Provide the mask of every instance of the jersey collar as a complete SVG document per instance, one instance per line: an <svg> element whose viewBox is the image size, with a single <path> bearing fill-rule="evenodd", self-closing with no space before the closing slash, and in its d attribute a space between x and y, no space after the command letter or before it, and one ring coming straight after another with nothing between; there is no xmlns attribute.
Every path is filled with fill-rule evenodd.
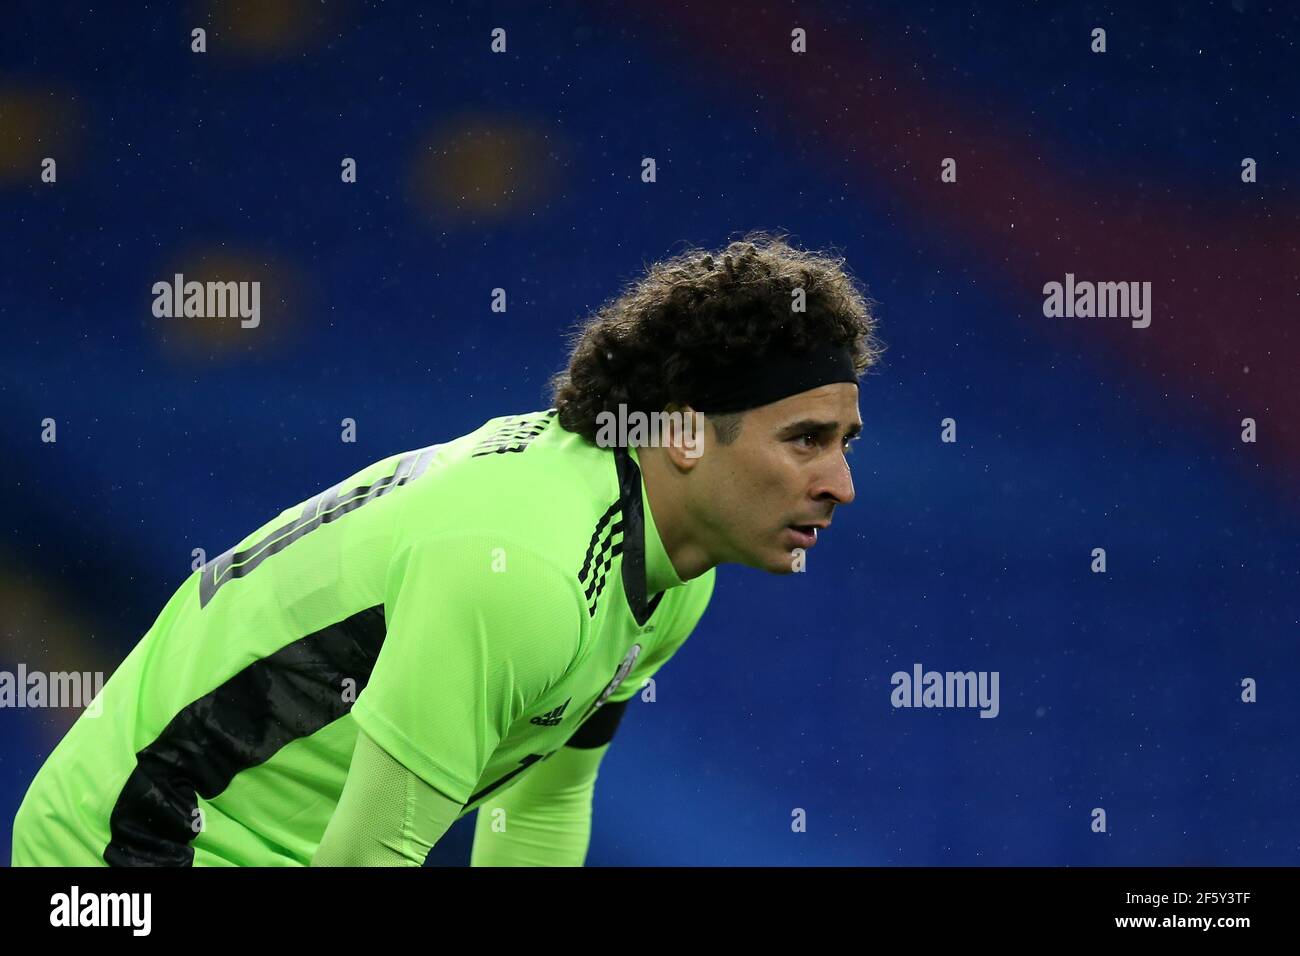
<svg viewBox="0 0 1300 956"><path fill-rule="evenodd" d="M636 448L615 447L614 451L619 481L620 508L624 524L622 574L624 589L631 612L638 626L644 626L654 612L666 589L684 584L677 574L659 536L642 479ZM657 593L647 600L649 587L657 588Z"/></svg>

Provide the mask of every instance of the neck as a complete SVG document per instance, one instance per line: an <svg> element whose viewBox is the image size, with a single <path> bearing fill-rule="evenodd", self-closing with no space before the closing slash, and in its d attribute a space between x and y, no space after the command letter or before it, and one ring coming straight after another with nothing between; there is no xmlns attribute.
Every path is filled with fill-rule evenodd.
<svg viewBox="0 0 1300 956"><path fill-rule="evenodd" d="M660 540L679 579L684 582L703 574L716 564L702 545L691 535L689 517L686 512L684 491L680 483L685 479L673 467L659 447L635 449L645 491L646 506L651 514ZM673 583L654 579L653 571L647 583L648 594L656 593Z"/></svg>

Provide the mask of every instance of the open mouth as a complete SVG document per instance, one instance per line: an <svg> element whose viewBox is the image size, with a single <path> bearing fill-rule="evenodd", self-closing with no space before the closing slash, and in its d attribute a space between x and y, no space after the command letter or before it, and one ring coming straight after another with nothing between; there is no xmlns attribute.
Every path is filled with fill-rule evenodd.
<svg viewBox="0 0 1300 956"><path fill-rule="evenodd" d="M786 527L791 531L793 536L797 541L800 547L808 548L814 545L817 539L817 526L813 525L791 525Z"/></svg>

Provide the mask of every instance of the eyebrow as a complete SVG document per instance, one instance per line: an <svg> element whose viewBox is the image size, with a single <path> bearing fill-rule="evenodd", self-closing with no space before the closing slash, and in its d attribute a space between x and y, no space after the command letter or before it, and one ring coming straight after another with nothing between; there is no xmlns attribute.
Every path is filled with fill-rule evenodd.
<svg viewBox="0 0 1300 956"><path fill-rule="evenodd" d="M839 423L835 421L824 421L805 419L782 428L780 434L785 437L792 437L804 434L814 434L820 439L839 431ZM862 431L862 425L855 423L848 428L845 436L848 440L857 437Z"/></svg>

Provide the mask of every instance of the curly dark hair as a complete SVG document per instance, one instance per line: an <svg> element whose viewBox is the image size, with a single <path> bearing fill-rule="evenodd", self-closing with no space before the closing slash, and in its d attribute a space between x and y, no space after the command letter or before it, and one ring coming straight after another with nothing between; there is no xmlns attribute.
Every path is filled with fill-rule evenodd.
<svg viewBox="0 0 1300 956"><path fill-rule="evenodd" d="M840 257L792 248L783 236L758 230L716 252L693 248L650 266L616 298L604 304L572 333L569 367L550 378L551 400L563 428L596 443L598 415L625 405L628 410L648 413L685 406L721 355L728 364L749 362L774 349L800 350L824 342L850 347L858 376L877 362L884 349L875 338L874 303L859 290ZM734 440L744 412L710 416L722 444ZM791 306L794 289L805 290L805 312L795 312Z"/></svg>

